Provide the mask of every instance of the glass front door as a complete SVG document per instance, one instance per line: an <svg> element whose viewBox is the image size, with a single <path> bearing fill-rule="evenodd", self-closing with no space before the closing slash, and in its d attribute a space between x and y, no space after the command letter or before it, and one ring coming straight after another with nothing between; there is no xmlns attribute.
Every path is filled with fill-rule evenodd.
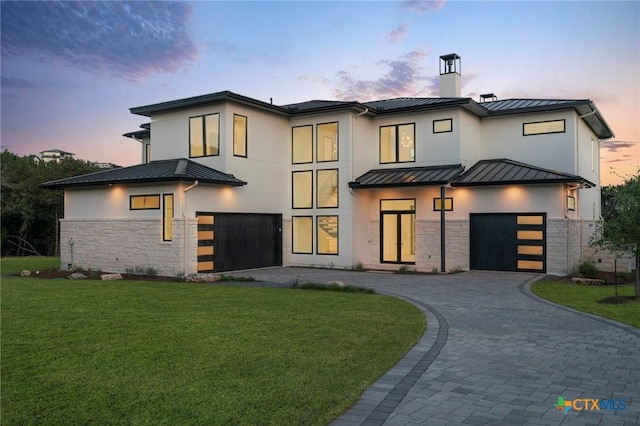
<svg viewBox="0 0 640 426"><path fill-rule="evenodd" d="M381 262L386 263L415 263L415 200L381 200Z"/></svg>

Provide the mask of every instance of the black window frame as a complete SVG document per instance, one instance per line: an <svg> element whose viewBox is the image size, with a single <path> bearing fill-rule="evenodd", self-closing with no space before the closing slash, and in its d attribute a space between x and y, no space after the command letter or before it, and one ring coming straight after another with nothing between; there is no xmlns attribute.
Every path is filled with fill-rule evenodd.
<svg viewBox="0 0 640 426"><path fill-rule="evenodd" d="M292 188L291 195L291 203L292 209L300 210L301 209L313 209L314 199L313 193L314 185L314 175L313 170L300 170L292 171L291 176L291 184L292 182L291 190ZM295 197L294 176L296 173L310 173L311 177L311 195L310 199L311 205L308 207L295 207Z"/></svg>
<svg viewBox="0 0 640 426"><path fill-rule="evenodd" d="M243 115L234 113L233 116L233 157L248 158L248 116ZM245 121L244 132L244 150L245 154L243 155L236 154L236 130L235 121L236 117L243 117Z"/></svg>
<svg viewBox="0 0 640 426"><path fill-rule="evenodd" d="M167 239L166 230L166 219L167 221L166 212L167 203L166 201L166 197L171 197L171 211L172 215L170 219L172 221L175 216L175 198L173 193L163 193L162 196L162 204L163 236L163 241L172 241L173 231L173 227L171 224L171 237Z"/></svg>
<svg viewBox="0 0 640 426"><path fill-rule="evenodd" d="M220 156L220 121L221 113L217 112L212 113L194 116L189 116L189 158L196 158L211 157ZM206 121L206 117L213 116L217 116L218 126L218 132L216 144L217 146L217 154L207 154L207 140ZM203 144L202 147L203 153L202 155L194 156L192 155L191 130L191 120L195 119L197 118L201 119L201 127Z"/></svg>
<svg viewBox="0 0 640 426"><path fill-rule="evenodd" d="M339 161L339 121L330 121L332 122L316 123L316 150L315 154L316 162L319 163L334 162ZM320 160L319 149L319 133L318 128L321 126L328 125L331 124L336 124L336 138L335 142L336 148L336 158L329 160Z"/></svg>
<svg viewBox="0 0 640 426"><path fill-rule="evenodd" d="M329 169L317 169L316 171L315 182L316 186L320 184L319 176L320 172L335 171L337 178L338 182L337 187L337 191L336 206L321 206L319 198L320 196L320 188L318 187L315 188L316 192L316 206L318 209L322 209L339 208L339 196L340 192L339 187L339 168L333 168Z"/></svg>
<svg viewBox="0 0 640 426"><path fill-rule="evenodd" d="M291 247L292 251L292 254L313 254L314 247L314 224L313 215L298 215L292 216L291 227L291 233L292 243ZM294 233L295 232L294 221L295 218L305 218L311 220L311 248L309 252L303 252L295 251L294 246L294 242L295 238Z"/></svg>
<svg viewBox="0 0 640 426"><path fill-rule="evenodd" d="M453 118L447 118L445 119L441 119L433 120L432 123L432 133L434 134L447 133L453 132ZM440 131L436 131L436 123L440 123L442 122L449 122L450 126L449 130Z"/></svg>
<svg viewBox="0 0 640 426"><path fill-rule="evenodd" d="M522 132L523 136L529 136L549 134L553 134L566 133L566 119L557 119L553 120L544 120L540 121L528 122L522 124ZM536 124L547 123L552 123L555 122L563 122L563 130L559 131L544 132L532 133L526 133L526 125Z"/></svg>
<svg viewBox="0 0 640 426"><path fill-rule="evenodd" d="M339 214L333 214L331 215L317 215L316 218L315 225L316 239L316 243L315 247L317 255L338 256L340 252L339 247L339 228L340 230L339 221ZM324 218L327 217L335 217L337 225L338 232L336 238L336 253L330 253L320 252L319 247L319 239L320 239L318 231L320 218Z"/></svg>
<svg viewBox="0 0 640 426"><path fill-rule="evenodd" d="M314 154L313 133L314 129L313 128L313 124L308 124L304 125L292 126L291 131L291 164L309 164L313 163L314 159ZM311 157L310 161L298 162L294 162L294 129L299 128L303 128L308 126L310 129L310 134L311 138L310 143L310 149Z"/></svg>
<svg viewBox="0 0 640 426"><path fill-rule="evenodd" d="M387 164L410 163L416 163L416 122L408 122L406 123L402 123L390 125L384 125L379 126L379 164ZM413 144L414 154L412 160L404 161L399 161L400 144L399 137L400 132L398 127L412 125L413 127ZM396 137L395 144L395 155L396 161L382 161L382 151L381 147L382 135L382 129L390 127L395 127L396 131L395 133Z"/></svg>
<svg viewBox="0 0 640 426"><path fill-rule="evenodd" d="M142 194L130 195L129 198L129 210L133 211L148 210L159 210L161 209L162 201L161 194L157 193L159 194ZM133 205L133 200L134 198L138 198L140 197L157 197L158 199L158 207L150 207L134 208Z"/></svg>

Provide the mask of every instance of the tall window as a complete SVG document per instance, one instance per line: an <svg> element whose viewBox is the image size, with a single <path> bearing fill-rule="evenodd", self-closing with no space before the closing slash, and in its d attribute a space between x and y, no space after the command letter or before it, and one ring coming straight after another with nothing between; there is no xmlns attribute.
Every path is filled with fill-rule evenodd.
<svg viewBox="0 0 640 426"><path fill-rule="evenodd" d="M192 117L188 120L190 125L189 129L190 157L216 156L219 155L219 113L202 116Z"/></svg>
<svg viewBox="0 0 640 426"><path fill-rule="evenodd" d="M163 194L163 241L172 241L172 220L174 216L174 211L173 194Z"/></svg>
<svg viewBox="0 0 640 426"><path fill-rule="evenodd" d="M329 254L338 255L338 233L339 229L338 222L338 216L317 216L317 254Z"/></svg>
<svg viewBox="0 0 640 426"><path fill-rule="evenodd" d="M149 163L151 160L151 147L150 143L145 143L144 146L144 163Z"/></svg>
<svg viewBox="0 0 640 426"><path fill-rule="evenodd" d="M415 136L415 124L409 124L386 126L380 126L380 163L415 162L415 146L414 142Z"/></svg>
<svg viewBox="0 0 640 426"><path fill-rule="evenodd" d="M310 254L312 253L313 241L313 220L312 216L292 216L292 235L293 239L292 244L292 253Z"/></svg>
<svg viewBox="0 0 640 426"><path fill-rule="evenodd" d="M312 196L313 190L313 173L310 169L309 171L292 172L292 186L293 190L292 199L292 206L294 209L299 208L312 208L313 206Z"/></svg>
<svg viewBox="0 0 640 426"><path fill-rule="evenodd" d="M333 208L338 207L338 169L331 169L329 170L317 170L317 188L316 192L317 196L317 201L316 203L318 208Z"/></svg>
<svg viewBox="0 0 640 426"><path fill-rule="evenodd" d="M292 127L292 164L310 163L313 162L312 137L313 127L310 125Z"/></svg>
<svg viewBox="0 0 640 426"><path fill-rule="evenodd" d="M245 116L234 114L233 148L234 156L247 157L247 117Z"/></svg>
<svg viewBox="0 0 640 426"><path fill-rule="evenodd" d="M334 123L317 124L317 162L338 161L338 122L333 122Z"/></svg>

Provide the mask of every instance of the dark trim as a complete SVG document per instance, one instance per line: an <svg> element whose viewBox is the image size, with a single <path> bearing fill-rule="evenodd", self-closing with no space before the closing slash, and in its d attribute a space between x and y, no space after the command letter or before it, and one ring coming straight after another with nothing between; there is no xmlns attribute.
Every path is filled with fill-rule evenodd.
<svg viewBox="0 0 640 426"><path fill-rule="evenodd" d="M313 139L313 124L307 124L309 125L292 126L291 131L291 136L292 134L291 141L291 164L309 164L313 163L314 158ZM294 162L294 129L298 128L302 128L307 127L311 128L310 136L311 136L310 142L310 146L311 160L303 162Z"/></svg>
<svg viewBox="0 0 640 426"><path fill-rule="evenodd" d="M161 194L157 193L159 194L142 194L130 195L129 198L129 210L139 211L142 210L160 210L161 202ZM158 197L158 207L154 207L146 208L147 207L139 208L134 208L133 205L133 200L134 198L138 198L140 197Z"/></svg>
<svg viewBox="0 0 640 426"><path fill-rule="evenodd" d="M445 211L453 211L453 197L446 197L444 198L445 202L444 203L445 207ZM440 209L438 209L436 204L442 200L442 198L440 197L437 197L433 198L433 211L437 211L438 212L442 210ZM446 206L447 203L446 202L447 200L451 200L451 208L447 209Z"/></svg>
<svg viewBox="0 0 640 426"><path fill-rule="evenodd" d="M409 123L404 123L392 125L379 125L379 164L387 164L410 163L415 163L416 159L416 126L415 122L407 122ZM399 135L399 126L407 126L412 124L413 128L413 160L405 161L399 161L400 146ZM396 130L395 135L395 155L396 161L387 161L383 162L382 159L381 145L382 141L382 135L381 133L383 128L388 128L391 127L395 127Z"/></svg>
<svg viewBox="0 0 640 426"><path fill-rule="evenodd" d="M396 257L396 261L388 261L384 260L384 215L394 215L398 217L403 214L414 214L414 230L415 232L415 222L417 203L415 198L393 198L391 199L380 199L379 202L380 249L379 259L381 264L393 264L412 265L416 263L415 260L412 262L408 262L402 261L401 246L397 244ZM383 201L413 201L413 210L383 210L382 205ZM401 233L400 229L401 225L401 221L397 220L396 224L397 230L396 236L398 242L401 237ZM413 238L415 240L416 236L414 232Z"/></svg>
<svg viewBox="0 0 640 426"><path fill-rule="evenodd" d="M172 241L173 229L173 224L172 227L172 233L171 238L167 238L165 231L166 231L166 197L171 197L171 205L172 211L171 222L175 216L175 198L173 193L167 193L162 195L162 209L163 231L163 241Z"/></svg>
<svg viewBox="0 0 640 426"><path fill-rule="evenodd" d="M316 125L316 163L334 162L339 161L339 121L330 121L332 122L318 123ZM320 160L319 149L319 132L318 128L324 125L328 125L331 124L336 124L336 158L329 160Z"/></svg>
<svg viewBox="0 0 640 426"><path fill-rule="evenodd" d="M316 216L316 254L321 255L338 256L340 251L339 248L339 214L333 215L320 215ZM334 253L326 253L320 252L319 247L319 241L320 237L319 236L320 218L335 218L337 226L337 230L338 234L335 238L336 238L336 243L337 251Z"/></svg>
<svg viewBox="0 0 640 426"><path fill-rule="evenodd" d="M453 118L446 118L448 119L443 119L433 120L432 123L432 131L434 134L445 133L453 132ZM436 123L445 122L447 122L447 120L450 124L450 129L448 130L440 131L436 131Z"/></svg>
<svg viewBox="0 0 640 426"><path fill-rule="evenodd" d="M218 112L213 113L189 117L189 158L194 158L211 157L220 156L220 118L221 114ZM206 117L213 116L213 115L217 116L218 127L217 138L216 145L217 143L217 153L208 155L207 152L207 142ZM202 147L203 151L203 155L195 156L192 155L192 151L191 132L191 120L197 118L201 118L202 133L203 143Z"/></svg>
<svg viewBox="0 0 640 426"><path fill-rule="evenodd" d="M316 189L316 208L320 209L335 208L339 208L339 168L334 168L330 169L316 169L316 185L319 185ZM319 173L325 171L335 171L337 178L338 182L337 189L337 198L335 206L321 206L319 198L320 196L320 186L319 188L320 182Z"/></svg>
<svg viewBox="0 0 640 426"><path fill-rule="evenodd" d="M305 215L303 216L292 216L292 227L291 225L292 233L292 254L313 254L314 242L313 233L314 235L314 223L313 216L311 215ZM311 251L307 252L300 252L294 251L294 239L295 241L294 232L295 232L294 221L297 218L307 218L311 220L311 230L310 228L311 236Z"/></svg>
<svg viewBox="0 0 640 426"><path fill-rule="evenodd" d="M548 120L532 122L525 122L522 126L523 136L528 136L548 134L566 133L566 119L558 119L554 120ZM562 122L563 124L563 130L561 131L542 132L534 133L526 133L525 129L527 125L547 123L552 123L554 122Z"/></svg>
<svg viewBox="0 0 640 426"><path fill-rule="evenodd" d="M299 171L292 171L291 180L292 184L291 203L292 209L313 209L313 202L314 198L313 195L314 175L313 170L301 170ZM311 184L310 191L312 195L311 198L311 206L307 207L295 207L295 188L294 175L300 173L311 173Z"/></svg>
<svg viewBox="0 0 640 426"><path fill-rule="evenodd" d="M233 156L243 158L248 158L248 117L244 115L234 113L233 116ZM244 147L245 155L240 155L236 154L235 149L236 146L235 141L236 134L235 131L235 117L242 117L245 119L244 134Z"/></svg>

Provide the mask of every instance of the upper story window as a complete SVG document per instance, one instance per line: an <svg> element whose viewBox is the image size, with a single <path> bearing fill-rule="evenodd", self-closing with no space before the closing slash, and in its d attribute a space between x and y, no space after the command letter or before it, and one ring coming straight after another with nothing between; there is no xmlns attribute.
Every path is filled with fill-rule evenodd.
<svg viewBox="0 0 640 426"><path fill-rule="evenodd" d="M331 123L317 124L317 162L338 161L338 122L333 122Z"/></svg>
<svg viewBox="0 0 640 426"><path fill-rule="evenodd" d="M452 132L453 125L452 122L453 120L450 118L447 119L433 120L433 133L441 133Z"/></svg>
<svg viewBox="0 0 640 426"><path fill-rule="evenodd" d="M151 144L149 143L145 143L144 146L144 163L149 163L151 160Z"/></svg>
<svg viewBox="0 0 640 426"><path fill-rule="evenodd" d="M386 126L380 126L380 163L387 163L410 162L415 161L415 123Z"/></svg>
<svg viewBox="0 0 640 426"><path fill-rule="evenodd" d="M312 125L307 125L303 126L292 127L292 164L313 163L312 140L312 135L313 129Z"/></svg>
<svg viewBox="0 0 640 426"><path fill-rule="evenodd" d="M560 120L546 121L523 123L523 136L532 135L555 133L563 133L566 131L565 120L564 119Z"/></svg>
<svg viewBox="0 0 640 426"><path fill-rule="evenodd" d="M245 116L234 114L233 146L233 150L234 156L247 157L247 117Z"/></svg>
<svg viewBox="0 0 640 426"><path fill-rule="evenodd" d="M216 156L219 155L219 113L193 117L189 118L189 135L190 157Z"/></svg>

